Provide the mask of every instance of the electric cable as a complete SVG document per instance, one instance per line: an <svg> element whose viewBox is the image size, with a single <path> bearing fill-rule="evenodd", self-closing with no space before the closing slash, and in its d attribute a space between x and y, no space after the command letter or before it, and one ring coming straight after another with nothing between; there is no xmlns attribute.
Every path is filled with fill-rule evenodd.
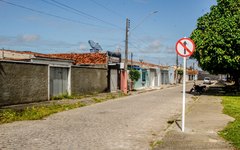
<svg viewBox="0 0 240 150"><path fill-rule="evenodd" d="M111 23L98 18L89 14L74 8L65 4L59 2L55 0L50 0L53 2L62 6L70 9L80 13L91 18L93 18L99 21L109 25L113 26L122 30L125 30L120 27L116 25Z"/></svg>
<svg viewBox="0 0 240 150"><path fill-rule="evenodd" d="M118 13L115 11L109 8L98 2L94 0L89 0L92 2L101 7L110 12L115 14L116 15L120 17L124 17L119 13Z"/></svg>
<svg viewBox="0 0 240 150"><path fill-rule="evenodd" d="M99 27L98 25L87 23L75 20L60 16L53 14L48 13L43 11L38 10L23 6L23 5L16 4L11 2L8 2L4 0L0 0L0 2L3 2L14 6L17 7L27 10L37 13L53 17L67 21L68 21L81 24L92 26Z"/></svg>

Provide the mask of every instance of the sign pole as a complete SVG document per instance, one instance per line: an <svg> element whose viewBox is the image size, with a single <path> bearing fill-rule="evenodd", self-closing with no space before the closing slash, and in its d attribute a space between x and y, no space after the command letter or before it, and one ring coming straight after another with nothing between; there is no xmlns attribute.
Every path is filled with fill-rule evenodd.
<svg viewBox="0 0 240 150"><path fill-rule="evenodd" d="M182 110L182 132L184 132L185 128L185 106L186 94L185 90L186 92L186 57L183 57L183 64L184 62L183 71L183 95Z"/></svg>
<svg viewBox="0 0 240 150"><path fill-rule="evenodd" d="M182 132L184 132L185 128L185 111L186 95L186 61L187 57L192 55L195 49L195 45L193 41L189 38L184 37L186 38L181 38L181 39L177 41L176 46L176 50L177 54L183 57L183 89L182 91L183 95L182 100L183 98L182 103Z"/></svg>

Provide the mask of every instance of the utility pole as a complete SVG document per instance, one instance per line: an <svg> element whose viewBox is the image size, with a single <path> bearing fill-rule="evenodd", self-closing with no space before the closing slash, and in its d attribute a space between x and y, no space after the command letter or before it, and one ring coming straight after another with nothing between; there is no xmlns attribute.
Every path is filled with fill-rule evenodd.
<svg viewBox="0 0 240 150"><path fill-rule="evenodd" d="M128 87L127 83L128 85L127 81L128 77L127 73L128 59L128 44L129 28L130 22L128 18L126 20L126 33L125 37L126 35L125 40L125 59L124 66L124 70L122 70L121 77L121 89L126 95L127 93Z"/></svg>
<svg viewBox="0 0 240 150"><path fill-rule="evenodd" d="M133 52L131 52L131 69L133 69Z"/></svg>
<svg viewBox="0 0 240 150"><path fill-rule="evenodd" d="M125 45L125 62L124 67L125 71L127 71L128 57L128 39L129 29L130 21L127 17L126 22L126 30Z"/></svg>

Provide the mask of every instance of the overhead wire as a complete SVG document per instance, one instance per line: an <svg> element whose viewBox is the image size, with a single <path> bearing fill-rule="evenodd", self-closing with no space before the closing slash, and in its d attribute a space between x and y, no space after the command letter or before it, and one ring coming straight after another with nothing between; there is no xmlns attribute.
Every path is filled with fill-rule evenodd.
<svg viewBox="0 0 240 150"><path fill-rule="evenodd" d="M50 0L53 2L57 4L67 8L73 10L82 14L88 17L93 18L103 23L110 25L119 29L124 30L122 28L116 25L111 23L98 18L94 16L79 10L72 7L63 3L59 2L55 0Z"/></svg>
<svg viewBox="0 0 240 150"><path fill-rule="evenodd" d="M4 0L0 0L0 2L3 2L14 6L17 7L27 10L37 13L53 17L63 20L72 22L91 26L99 27L99 25L92 24L80 21L75 20L60 16L53 14L48 13L43 11L38 10L23 6L24 5L15 4L17 3L8 2Z"/></svg>
<svg viewBox="0 0 240 150"><path fill-rule="evenodd" d="M99 6L112 13L120 17L124 17L119 13L118 13L115 11L109 8L98 2L94 0L89 0Z"/></svg>
<svg viewBox="0 0 240 150"><path fill-rule="evenodd" d="M50 0L52 1L52 3L46 0L41 0L46 3L54 6L65 10L69 12L70 11L72 13L83 16L93 19L94 19L96 18L92 18L95 16L90 16L87 14L83 12L73 8L62 3L58 2L54 0ZM111 9L109 9L103 5L100 4L93 0L91 1L98 5L102 7L103 7L109 11L111 11ZM121 28L121 30L125 30L123 29ZM117 14L116 11L115 14ZM114 13L113 10L112 12ZM120 13L119 15L121 16Z"/></svg>
<svg viewBox="0 0 240 150"><path fill-rule="evenodd" d="M104 23L115 27L119 29L124 30L124 29L118 26L111 23L107 22L89 14L79 10L71 7L65 4L59 2L55 0L50 0L55 3L50 3L49 1L43 0L42 1L44 2L55 6L65 10L67 11L72 10L71 12L79 15L83 15L89 18L95 19ZM101 26L97 25L80 21L71 19L57 15L53 14L38 10L21 5L14 3L3 0L0 0L0 2L3 2L13 6L21 8L27 10L37 13L53 17L63 20L72 22L82 24L92 26L99 27ZM143 44L143 42L146 46L150 45L144 41L140 39L136 39L142 42L140 43ZM96 3L97 5L96 1L92 0L91 1ZM100 4L103 7L105 7L104 6ZM132 33L131 36L133 37ZM110 9L109 11L111 11ZM136 46L135 48L137 48ZM106 8L107 10L107 7ZM67 8L69 9L66 9Z"/></svg>
<svg viewBox="0 0 240 150"><path fill-rule="evenodd" d="M72 11L70 12L75 14L85 16L81 14L76 12L77 11L73 11L62 6L55 4L57 3L50 2L46 0L40 0L43 1L43 2L48 4L62 9L68 12Z"/></svg>
<svg viewBox="0 0 240 150"><path fill-rule="evenodd" d="M140 43L143 45L145 45L145 47L149 46L149 42L148 44L146 41L139 39L138 39L134 36L132 34L130 38L135 41L135 42Z"/></svg>

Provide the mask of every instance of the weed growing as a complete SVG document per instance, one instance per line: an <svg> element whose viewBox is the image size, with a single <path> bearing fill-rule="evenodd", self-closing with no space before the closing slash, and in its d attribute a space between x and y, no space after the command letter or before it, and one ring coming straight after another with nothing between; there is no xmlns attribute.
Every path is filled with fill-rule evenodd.
<svg viewBox="0 0 240 150"><path fill-rule="evenodd" d="M7 109L0 111L0 124L14 122L14 121L31 120L36 120L41 119L55 113L72 109L85 106L86 104L79 102L72 104L53 104L45 106L41 106L29 107L19 110L9 109ZM120 92L118 93L113 93L115 94L109 93L102 97L94 97L92 96L97 96L98 93L93 93L86 95L73 95L63 94L59 96L53 97L52 100L71 99L80 99L90 97L92 97L92 103L99 103L110 99L114 99L119 97L126 96L126 95Z"/></svg>
<svg viewBox="0 0 240 150"><path fill-rule="evenodd" d="M28 107L24 109L20 110L14 110L10 109L2 110L0 113L0 124L13 122L13 121L32 120L36 120L41 119L52 114L59 112L76 108L85 106L85 104L79 102L77 103L71 104L67 104L59 105L61 104L55 105L57 104L47 106L33 107Z"/></svg>
<svg viewBox="0 0 240 150"><path fill-rule="evenodd" d="M164 141L159 140L158 141L154 141L150 142L150 146L152 150L153 149L158 146L164 143L162 142Z"/></svg>
<svg viewBox="0 0 240 150"><path fill-rule="evenodd" d="M63 94L56 96L51 97L51 100L56 100L69 99L74 99L74 96L67 94L69 93L64 93L66 94Z"/></svg>
<svg viewBox="0 0 240 150"><path fill-rule="evenodd" d="M95 103L99 103L105 101L107 99L103 98L99 98L93 97L92 99Z"/></svg>
<svg viewBox="0 0 240 150"><path fill-rule="evenodd" d="M220 131L219 134L221 136L227 140L231 141L231 143L235 146L240 149L240 96L224 96L223 99L222 103L224 107L224 108L223 112L228 115L236 119L234 120L236 121L231 122L226 126L224 130Z"/></svg>

